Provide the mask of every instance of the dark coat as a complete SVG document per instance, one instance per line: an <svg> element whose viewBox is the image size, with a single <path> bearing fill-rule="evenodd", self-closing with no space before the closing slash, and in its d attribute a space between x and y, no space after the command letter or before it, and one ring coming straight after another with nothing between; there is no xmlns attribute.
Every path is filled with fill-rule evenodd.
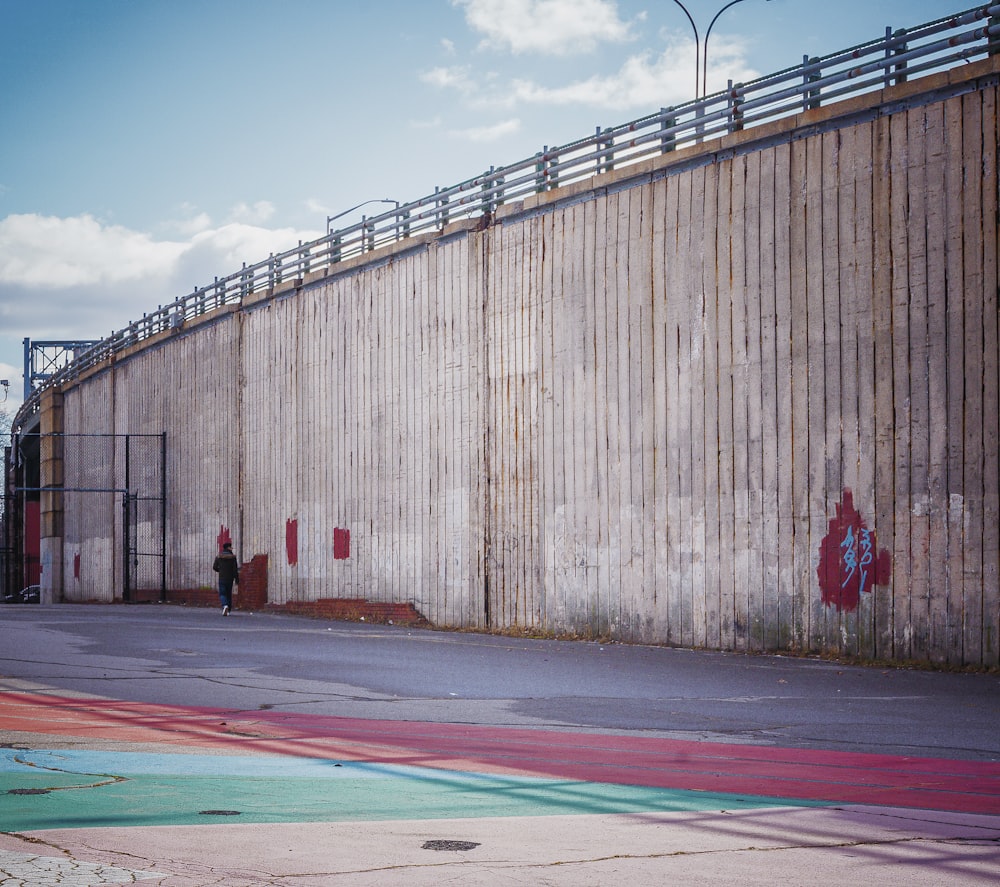
<svg viewBox="0 0 1000 887"><path fill-rule="evenodd" d="M234 582L238 582L238 565L236 556L232 551L224 550L215 559L213 566L213 570L218 573L220 580L229 583Z"/></svg>

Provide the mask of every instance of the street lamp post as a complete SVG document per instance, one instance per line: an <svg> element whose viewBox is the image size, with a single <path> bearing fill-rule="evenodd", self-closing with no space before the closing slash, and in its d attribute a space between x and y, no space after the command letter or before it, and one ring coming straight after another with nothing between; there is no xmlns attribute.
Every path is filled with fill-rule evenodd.
<svg viewBox="0 0 1000 887"><path fill-rule="evenodd" d="M695 91L695 99L699 98L699 62L700 40L697 27L691 14L680 0L673 1L682 9L689 21L693 30L695 38L696 59L695 66L695 70L696 74L695 81L696 86Z"/></svg>
<svg viewBox="0 0 1000 887"><path fill-rule="evenodd" d="M713 27L721 15L729 8L744 0L731 0L716 12L707 29L703 43L699 39L698 30L690 13L680 0L673 1L683 10L691 25L695 35L696 55L696 82L695 99L703 97L707 94L707 74L708 42ZM699 82L699 64L700 68L700 85Z"/></svg>
<svg viewBox="0 0 1000 887"><path fill-rule="evenodd" d="M393 204L398 209L400 205L399 201L386 198L384 199L375 199L367 200L337 214L327 217L327 234L329 235L331 231L331 222L349 214L367 205L376 203Z"/></svg>

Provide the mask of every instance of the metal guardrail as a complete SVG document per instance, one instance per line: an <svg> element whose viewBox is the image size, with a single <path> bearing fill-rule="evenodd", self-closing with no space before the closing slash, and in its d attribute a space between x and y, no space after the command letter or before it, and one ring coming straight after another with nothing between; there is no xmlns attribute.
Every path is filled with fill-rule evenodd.
<svg viewBox="0 0 1000 887"><path fill-rule="evenodd" d="M804 58L802 64L745 84L731 84L724 91L614 127L596 130L594 135L565 145L545 148L536 155L448 187L343 228L243 268L146 315L93 346L49 379L47 385L67 380L132 345L167 330L182 328L185 322L225 305L238 304L255 292L272 289L348 259L424 232L437 232L453 221L491 214L501 205L545 192L693 144L812 109L832 101L901 83L915 76L946 69L1000 51L1000 4L987 4L910 29L884 32L886 36L822 58ZM37 408L38 391L21 411Z"/></svg>

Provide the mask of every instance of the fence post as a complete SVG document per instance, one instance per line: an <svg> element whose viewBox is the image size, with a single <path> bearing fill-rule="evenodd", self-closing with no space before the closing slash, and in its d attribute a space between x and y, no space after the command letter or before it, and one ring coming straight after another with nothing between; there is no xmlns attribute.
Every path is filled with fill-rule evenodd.
<svg viewBox="0 0 1000 887"><path fill-rule="evenodd" d="M436 197L435 204L441 229L445 228L449 221L449 212L448 207L449 199L447 194L437 197L441 190L439 186L435 186L435 193Z"/></svg>
<svg viewBox="0 0 1000 887"><path fill-rule="evenodd" d="M674 151L676 147L676 135L669 131L677 125L677 118L668 115L672 108L661 108L661 115L665 115L661 118L660 129L663 134L660 139L661 143L661 153L668 153Z"/></svg>
<svg viewBox="0 0 1000 887"><path fill-rule="evenodd" d="M821 79L821 75L820 71L809 73L806 69L811 66L819 63L820 59L816 57L811 58L805 54L803 57L803 66L804 72L803 81L806 88L803 94L803 104L806 111L820 108L820 89L817 87L809 88L809 84L816 83Z"/></svg>
<svg viewBox="0 0 1000 887"><path fill-rule="evenodd" d="M536 162L535 166L536 174L536 193L543 193L546 189L547 165L547 154L548 146L544 146L543 151L536 154Z"/></svg>
<svg viewBox="0 0 1000 887"><path fill-rule="evenodd" d="M167 484L166 476L167 468L166 446L167 432L162 431L160 435L160 490L161 550L162 555L161 562L161 575L160 602L166 602L167 596Z"/></svg>
<svg viewBox="0 0 1000 887"><path fill-rule="evenodd" d="M598 155L596 163L596 171L598 175L604 172L611 172L614 168L614 153L612 149L614 144L614 138L601 138L602 133L606 133L611 132L611 128L607 128L603 129L597 125L595 132L595 143L598 151Z"/></svg>
<svg viewBox="0 0 1000 887"><path fill-rule="evenodd" d="M906 70L908 65L905 59L896 63L894 67L895 76L893 81L897 84L905 83L907 80ZM905 40L895 48L893 55L898 57L906 54L908 48ZM899 29L893 34L894 38L904 38L907 33L906 29Z"/></svg>
<svg viewBox="0 0 1000 887"><path fill-rule="evenodd" d="M481 187L481 191L483 195L481 206L481 212L484 216L493 213L493 200L489 193L493 183L493 175L495 171L495 166L491 165L489 173L484 176Z"/></svg>
<svg viewBox="0 0 1000 887"><path fill-rule="evenodd" d="M727 101L729 122L728 121L729 132L731 133L743 130L743 113L741 107L742 101L742 84L733 84L732 80L729 80L727 85L728 95Z"/></svg>
<svg viewBox="0 0 1000 887"><path fill-rule="evenodd" d="M883 81L886 88L892 85L891 65L892 49L891 43L892 41L892 30L891 26L886 26L885 31L884 54Z"/></svg>

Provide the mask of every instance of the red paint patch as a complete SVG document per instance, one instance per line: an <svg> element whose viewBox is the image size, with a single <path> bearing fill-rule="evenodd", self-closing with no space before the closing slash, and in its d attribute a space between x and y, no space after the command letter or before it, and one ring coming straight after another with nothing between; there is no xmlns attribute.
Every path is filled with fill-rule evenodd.
<svg viewBox="0 0 1000 887"><path fill-rule="evenodd" d="M297 565L298 555L298 542L297 519L286 519L285 541L287 561L289 565L293 566Z"/></svg>
<svg viewBox="0 0 1000 887"><path fill-rule="evenodd" d="M73 565L73 573L74 579L79 580L80 576L81 555L78 551L74 556Z"/></svg>
<svg viewBox="0 0 1000 887"><path fill-rule="evenodd" d="M887 550L877 553L875 532L868 529L860 514L853 506L853 496L850 489L844 488L843 501L836 506L836 517L830 521L828 533L821 542L819 564L817 571L824 604L848 612L856 610L862 593L870 592L873 586L888 584L891 573L891 558Z"/></svg>
<svg viewBox="0 0 1000 887"><path fill-rule="evenodd" d="M334 555L334 559L348 559L350 555L350 530L335 527L333 537Z"/></svg>
<svg viewBox="0 0 1000 887"><path fill-rule="evenodd" d="M225 543L231 543L232 541L229 529L223 525L220 525L220 530L217 539L218 548L221 551Z"/></svg>

